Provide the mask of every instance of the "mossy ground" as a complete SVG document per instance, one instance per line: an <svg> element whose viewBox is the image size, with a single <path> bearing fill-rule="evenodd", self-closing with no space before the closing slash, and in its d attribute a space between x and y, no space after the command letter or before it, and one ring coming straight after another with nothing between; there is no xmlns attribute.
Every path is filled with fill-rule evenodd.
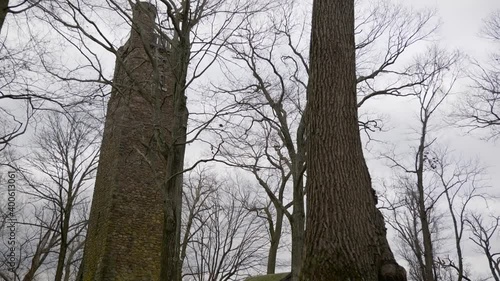
<svg viewBox="0 0 500 281"><path fill-rule="evenodd" d="M247 279L245 280L247 281L279 281L288 275L290 273L280 273L276 274L265 275L261 276L251 277Z"/></svg>

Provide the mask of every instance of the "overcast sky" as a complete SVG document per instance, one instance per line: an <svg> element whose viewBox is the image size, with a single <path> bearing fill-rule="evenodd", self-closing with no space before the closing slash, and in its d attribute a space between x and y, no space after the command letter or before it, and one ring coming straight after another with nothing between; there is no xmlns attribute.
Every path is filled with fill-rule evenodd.
<svg viewBox="0 0 500 281"><path fill-rule="evenodd" d="M493 45L478 36L483 19L493 11L500 8L500 0L399 0L399 2L418 8L435 8L442 21L443 25L439 32L441 46L445 47L450 50L457 48L469 55L480 60L486 60L487 51L495 50ZM500 184L500 140L496 142L480 140L478 134L467 134L462 130L446 128L439 141L454 148L456 152L465 157L477 157L489 168L488 175L491 179L491 192L499 196ZM417 112L418 108L406 106L399 100L383 100L370 105L383 113L387 114L389 127L393 127L390 132L386 132L380 137L389 142L396 142L402 139L412 139L410 128L415 128ZM377 156L367 153L371 172L373 178L387 176L387 168L379 161L373 159ZM483 261L472 262L476 268L484 268ZM460 94L467 94L467 88L463 87L459 89ZM447 107L449 112L453 107Z"/></svg>
<svg viewBox="0 0 500 281"><path fill-rule="evenodd" d="M488 53L494 50L500 50L500 45L495 45L491 42L480 37L480 31L483 19L487 17L492 11L500 9L500 1L496 0L403 0L399 1L415 8L429 8L436 9L438 15L441 19L442 25L439 31L439 40L440 46L450 50L458 49L467 55L480 61L487 61ZM463 130L456 129L451 126L445 126L439 133L438 143L451 147L455 153L465 159L477 157L488 168L486 177L490 179L489 194L500 197L500 140L488 142L480 139L481 132L475 132L468 134ZM408 144L418 145L418 142L410 141L416 137L411 128L417 128L418 114L418 107L411 106L412 103L403 103L388 99L382 99L371 105L372 109L383 112L389 117L388 126L392 130L381 135L382 139L390 145L395 145L402 140L409 141ZM383 145L374 144L370 147L375 147L373 154L366 153L372 176L376 182L377 178L390 176L391 171L380 161L376 159L381 148L383 152ZM467 260L477 272L486 272L487 265L481 255L468 248L466 254ZM457 96L467 95L469 90L466 86L467 82L463 81L461 86L455 91ZM488 206L497 216L500 212L500 204ZM443 110L445 114L453 112L453 106L448 105ZM468 236L464 238L468 240Z"/></svg>
<svg viewBox="0 0 500 281"><path fill-rule="evenodd" d="M404 3L416 7L427 7L437 9L439 15L442 19L443 25L440 34L451 47L459 47L471 54L476 54L485 47L480 44L475 44L481 39L477 36L483 19L490 13L496 9L500 9L500 1L496 0L399 0Z"/></svg>
<svg viewBox="0 0 500 281"><path fill-rule="evenodd" d="M439 31L440 41L440 45L449 50L458 49L468 55L480 61L486 61L488 57L488 53L494 50L500 50L500 45L492 42L480 37L480 31L483 19L487 17L491 12L500 9L500 1L494 0L401 0L405 4L420 8L425 7L436 8L438 13L442 20L442 26ZM486 142L478 139L480 132L465 135L457 130L460 138L453 136L448 136L446 140L455 145L465 153L472 155L478 153L487 164L492 167L491 174L500 190L500 150L499 141L493 142L494 141ZM407 109L399 105L395 108L389 107L393 110L396 110L398 115L408 115ZM467 95L468 88L462 86L456 91L461 95ZM392 120L400 120L397 118L392 118ZM464 80L462 84L467 84Z"/></svg>

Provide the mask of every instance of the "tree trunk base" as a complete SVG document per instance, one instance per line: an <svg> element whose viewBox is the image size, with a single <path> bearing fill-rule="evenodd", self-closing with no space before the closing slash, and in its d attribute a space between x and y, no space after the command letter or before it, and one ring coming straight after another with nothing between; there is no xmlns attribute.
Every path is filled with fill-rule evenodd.
<svg viewBox="0 0 500 281"><path fill-rule="evenodd" d="M379 281L407 281L406 275L406 271L403 267L392 261L390 261L385 263L380 267L379 274Z"/></svg>

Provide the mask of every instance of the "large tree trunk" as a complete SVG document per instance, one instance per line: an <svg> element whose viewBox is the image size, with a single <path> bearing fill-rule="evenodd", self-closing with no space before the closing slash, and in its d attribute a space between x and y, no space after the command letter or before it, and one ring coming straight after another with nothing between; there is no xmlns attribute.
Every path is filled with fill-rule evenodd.
<svg viewBox="0 0 500 281"><path fill-rule="evenodd" d="M187 75L190 57L190 25L187 16L188 12L183 15L182 34L177 35L177 40L172 47L173 74L174 78L173 97L173 107L171 135L171 140L168 146L168 152L166 172L166 179L163 185L162 189L166 199L164 203L164 211L163 242L162 246L161 261L160 280L177 281L182 281L182 268L180 250L182 191L183 180L182 175L183 171L187 133L188 111L186 101L186 93ZM189 11L189 1L185 0L183 4L184 11Z"/></svg>
<svg viewBox="0 0 500 281"><path fill-rule="evenodd" d="M307 138L307 160L308 174L306 187L307 193L307 222L305 238L305 253L301 276L301 280L321 281L326 280L361 280L365 281L386 280L406 280L406 273L395 261L385 237L385 229L383 217L377 209L370 178L363 154L358 128L356 92L354 25L354 0L315 0L313 7L312 34L310 52L310 73L308 93Z"/></svg>

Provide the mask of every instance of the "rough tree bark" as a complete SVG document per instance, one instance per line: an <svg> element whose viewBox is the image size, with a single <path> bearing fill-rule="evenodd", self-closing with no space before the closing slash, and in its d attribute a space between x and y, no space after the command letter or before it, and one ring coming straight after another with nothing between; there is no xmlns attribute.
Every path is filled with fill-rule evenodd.
<svg viewBox="0 0 500 281"><path fill-rule="evenodd" d="M166 179L161 187L166 199L164 202L164 216L163 237L164 241L161 252L161 261L160 280L182 281L182 265L180 262L180 241L182 198L182 190L183 180L182 176L184 163L185 149L187 135L188 111L186 101L186 92L188 65L190 60L191 42L190 33L195 23L189 20L190 0L186 0L182 2L183 12L180 17L182 24L176 23L175 33L171 53L173 64L174 85L173 86L173 111L172 116L171 139L167 146L168 150L167 154ZM168 6L169 11L172 6Z"/></svg>
<svg viewBox="0 0 500 281"><path fill-rule="evenodd" d="M428 211L425 200L424 183L424 170L425 150L427 146L426 141L428 120L429 116L426 110L425 116L422 122L421 136L418 151L418 162L416 171L417 177L417 188L418 196L417 200L419 212L419 218L422 230L422 238L424 249L424 265L422 269L422 276L425 281L434 281L434 257L433 252L431 232Z"/></svg>
<svg viewBox="0 0 500 281"><path fill-rule="evenodd" d="M385 280L401 281L406 279L406 271L396 263L385 236L386 232L382 215L377 209L369 173L363 156L358 124L356 93L354 24L354 0L315 0L313 6L313 14L310 53L310 75L307 100L308 104L307 127L307 153L308 179L306 184L307 196L307 221L305 239L305 257L300 280L362 280L366 281Z"/></svg>

